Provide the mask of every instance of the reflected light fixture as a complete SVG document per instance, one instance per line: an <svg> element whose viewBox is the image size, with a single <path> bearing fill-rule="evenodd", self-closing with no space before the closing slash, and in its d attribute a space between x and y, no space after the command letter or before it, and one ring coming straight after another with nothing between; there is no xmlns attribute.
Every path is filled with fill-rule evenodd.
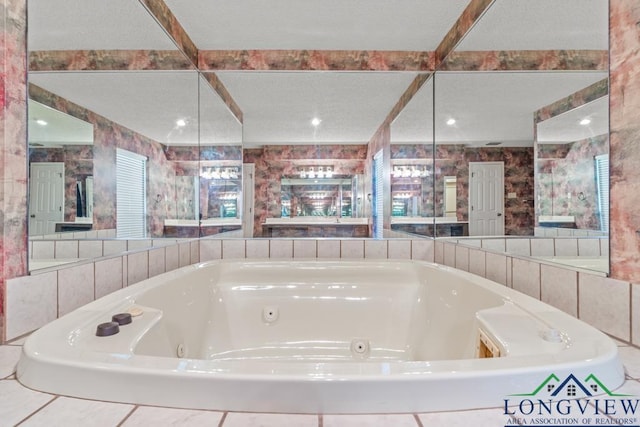
<svg viewBox="0 0 640 427"><path fill-rule="evenodd" d="M451 126L455 124L456 122L457 121L453 118L449 118L446 123L447 125Z"/></svg>
<svg viewBox="0 0 640 427"><path fill-rule="evenodd" d="M176 125L179 127L183 127L186 126L187 123L186 122L184 119L179 119L176 121Z"/></svg>
<svg viewBox="0 0 640 427"><path fill-rule="evenodd" d="M319 118L315 117L311 120L311 122L312 126L316 127L320 125L321 121Z"/></svg>
<svg viewBox="0 0 640 427"><path fill-rule="evenodd" d="M587 118L582 119L579 123L581 125L585 126L591 123L591 119Z"/></svg>
<svg viewBox="0 0 640 427"><path fill-rule="evenodd" d="M36 123L41 126L45 126L49 123L47 121L40 119L38 119L37 121L36 119Z"/></svg>

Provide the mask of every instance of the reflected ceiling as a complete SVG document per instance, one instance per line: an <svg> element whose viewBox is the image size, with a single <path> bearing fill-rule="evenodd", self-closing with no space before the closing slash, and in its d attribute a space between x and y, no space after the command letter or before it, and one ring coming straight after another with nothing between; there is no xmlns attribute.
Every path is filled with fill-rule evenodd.
<svg viewBox="0 0 640 427"><path fill-rule="evenodd" d="M543 121L537 124L537 139L538 143L565 143L578 141L600 135L607 134L609 130L609 97L605 96L596 100L567 112ZM588 122L582 122L586 119Z"/></svg>
<svg viewBox="0 0 640 427"><path fill-rule="evenodd" d="M387 0L312 1L286 0L190 1L166 0L166 3L200 50L257 49L285 49L434 51L466 7L470 0L412 0L399 3ZM367 143L417 73L413 72L275 73L230 70L216 73L244 113L244 139L248 147L269 144ZM436 138L443 141L481 145L498 140L505 145L532 145L532 112L607 75L603 73L535 73L476 73L471 79L468 74L440 73L436 83ZM175 128L176 119L207 120L198 116L197 85L191 73L139 72L30 73L30 81L160 142L168 144L191 144L198 140L195 131ZM28 45L30 51L65 50L176 50L175 45L138 0L29 0ZM497 0L458 46L457 50L607 49L608 2L601 0ZM403 140L425 140L425 125L406 130ZM455 113L458 126L444 129L443 121ZM429 110L404 111L418 118L431 116ZM316 129L309 125L314 115L323 120ZM499 136L492 133L499 119L503 131ZM182 91L189 84L193 89Z"/></svg>

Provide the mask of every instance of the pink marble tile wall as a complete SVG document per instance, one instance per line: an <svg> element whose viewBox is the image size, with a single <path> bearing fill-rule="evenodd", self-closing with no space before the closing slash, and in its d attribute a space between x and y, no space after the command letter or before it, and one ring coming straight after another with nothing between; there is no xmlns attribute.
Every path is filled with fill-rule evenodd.
<svg viewBox="0 0 640 427"><path fill-rule="evenodd" d="M332 165L335 175L351 175L364 173L367 150L367 145L325 145L321 146L293 145L272 145L256 149L244 149L243 159L244 163L255 163L254 216L254 236L258 237L263 235L262 223L268 218L276 218L281 216L281 190L280 181L282 177L299 177L298 167Z"/></svg>
<svg viewBox="0 0 640 427"><path fill-rule="evenodd" d="M3 324L4 306L4 292L6 280L26 274L27 266L27 208L26 197L27 193L26 138L26 0L1 0L0 5L1 30L0 46L3 54L0 58L0 101L2 112L0 119L0 165L3 184L0 188L0 212L4 220L0 224L0 324ZM4 335L4 327L0 327L0 343Z"/></svg>
<svg viewBox="0 0 640 427"><path fill-rule="evenodd" d="M165 154L163 145L69 101L34 85L29 85L29 98L93 124L94 128L93 163L94 189L94 229L116 229L116 149L119 148L134 152L147 157L147 193L148 197L147 204L148 235L152 237L163 236L164 220L170 213L170 207L164 202L156 202L157 195L172 195L168 198L173 201L175 174L174 165Z"/></svg>
<svg viewBox="0 0 640 427"><path fill-rule="evenodd" d="M536 203L536 209L539 215L567 215L576 216L576 228L590 229L595 230L600 228L595 175L594 156L608 154L608 135L601 136L566 144L548 146L540 145L538 149L538 158L536 162L536 189L539 199Z"/></svg>
<svg viewBox="0 0 640 427"><path fill-rule="evenodd" d="M610 147L610 216L611 274L614 278L638 282L640 278L640 210L640 193L637 188L640 177L640 101L640 51L637 46L640 35L640 4L635 0L611 0L610 5L610 130L611 134Z"/></svg>

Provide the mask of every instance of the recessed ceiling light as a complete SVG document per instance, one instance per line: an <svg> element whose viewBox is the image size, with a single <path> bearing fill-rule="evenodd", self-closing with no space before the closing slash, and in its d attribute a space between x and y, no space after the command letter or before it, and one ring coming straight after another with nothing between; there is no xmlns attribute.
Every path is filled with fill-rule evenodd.
<svg viewBox="0 0 640 427"><path fill-rule="evenodd" d="M37 121L36 119L36 123L41 126L45 126L49 123L47 121L40 119L38 119Z"/></svg>
<svg viewBox="0 0 640 427"><path fill-rule="evenodd" d="M315 127L319 126L321 122L321 120L319 118L315 117L311 120L311 124Z"/></svg>
<svg viewBox="0 0 640 427"><path fill-rule="evenodd" d="M579 123L584 126L589 124L591 123L591 119L587 118L583 118L585 119L582 119Z"/></svg>
<svg viewBox="0 0 640 427"><path fill-rule="evenodd" d="M447 120L446 124L450 126L454 125L456 122L457 121L453 118L451 118Z"/></svg>
<svg viewBox="0 0 640 427"><path fill-rule="evenodd" d="M186 126L186 121L183 119L179 119L176 121L176 125L179 127L183 127Z"/></svg>

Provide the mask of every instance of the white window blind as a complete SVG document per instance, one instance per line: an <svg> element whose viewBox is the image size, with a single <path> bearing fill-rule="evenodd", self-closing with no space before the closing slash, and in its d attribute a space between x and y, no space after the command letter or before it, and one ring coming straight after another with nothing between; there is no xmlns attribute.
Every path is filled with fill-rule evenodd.
<svg viewBox="0 0 640 427"><path fill-rule="evenodd" d="M595 157L595 170L599 213L600 221L600 227L602 231L609 231L609 154L605 155L600 155Z"/></svg>
<svg viewBox="0 0 640 427"><path fill-rule="evenodd" d="M383 202L384 198L383 193L383 153L381 149L374 157L374 171L373 184L374 188L373 213L374 221L373 230L374 238L379 239L383 239L383 215L384 217Z"/></svg>
<svg viewBox="0 0 640 427"><path fill-rule="evenodd" d="M116 233L118 238L142 238L146 237L147 224L146 217L146 166L147 158L126 150L117 149L116 158L116 189L117 195L116 204Z"/></svg>

